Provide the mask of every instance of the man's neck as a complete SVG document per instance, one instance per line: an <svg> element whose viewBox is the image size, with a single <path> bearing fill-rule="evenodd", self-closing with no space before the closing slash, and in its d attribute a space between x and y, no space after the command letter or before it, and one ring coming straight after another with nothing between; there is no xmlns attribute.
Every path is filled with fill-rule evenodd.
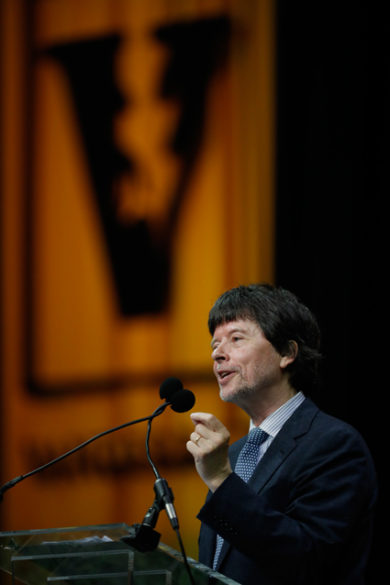
<svg viewBox="0 0 390 585"><path fill-rule="evenodd" d="M245 407L244 409L250 417L255 426L259 426L262 422L264 420L284 404L295 395L297 394L297 391L289 385L279 389L257 397L256 401Z"/></svg>

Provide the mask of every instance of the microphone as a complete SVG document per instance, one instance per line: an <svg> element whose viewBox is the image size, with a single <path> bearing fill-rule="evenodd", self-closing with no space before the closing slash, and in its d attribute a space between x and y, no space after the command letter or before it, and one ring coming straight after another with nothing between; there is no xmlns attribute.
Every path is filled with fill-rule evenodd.
<svg viewBox="0 0 390 585"><path fill-rule="evenodd" d="M183 384L178 378L174 377L170 377L165 380L161 384L159 393L161 399L169 400L170 397L174 394L181 391L183 388Z"/></svg>
<svg viewBox="0 0 390 585"><path fill-rule="evenodd" d="M193 407L195 403L195 397L193 393L188 390L184 389L178 392L177 392L171 397L170 402L170 406L173 411L181 413L189 411Z"/></svg>
<svg viewBox="0 0 390 585"><path fill-rule="evenodd" d="M169 377L160 385L160 397L168 401L172 409L176 412L185 412L191 409L195 403L195 396L191 391L184 389L181 381L175 377Z"/></svg>
<svg viewBox="0 0 390 585"><path fill-rule="evenodd" d="M168 405L176 412L185 412L191 409L195 402L195 396L191 391L183 389L183 385L179 379L172 377L167 379L160 385L160 397L166 401L158 407L151 415L130 421L102 432L90 438L77 446L45 464L23 475L17 476L0 487L0 502L3 498L3 495L6 491L25 479L42 471L54 464L62 460L88 445L99 438L127 427L142 422L148 421L148 432L147 441L149 436L151 423L153 419L163 413ZM147 453L150 462L149 452ZM156 469L152 462L153 469Z"/></svg>

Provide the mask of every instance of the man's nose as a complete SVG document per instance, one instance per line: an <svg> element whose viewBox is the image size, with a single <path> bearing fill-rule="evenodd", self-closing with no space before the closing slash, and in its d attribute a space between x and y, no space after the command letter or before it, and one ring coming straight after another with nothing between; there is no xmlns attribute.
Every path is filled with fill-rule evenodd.
<svg viewBox="0 0 390 585"><path fill-rule="evenodd" d="M221 343L213 350L212 354L212 358L214 361L219 362L227 359L228 357L225 344Z"/></svg>

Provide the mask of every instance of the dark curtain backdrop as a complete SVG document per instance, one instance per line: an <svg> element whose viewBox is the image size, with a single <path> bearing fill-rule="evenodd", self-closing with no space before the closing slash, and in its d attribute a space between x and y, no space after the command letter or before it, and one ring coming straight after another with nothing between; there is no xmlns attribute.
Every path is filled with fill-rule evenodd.
<svg viewBox="0 0 390 585"><path fill-rule="evenodd" d="M355 425L367 440L376 461L380 484L380 498L368 583L379 583L388 572L381 565L387 546L386 529L388 481L387 425L384 410L387 406L388 385L386 340L388 305L387 293L388 247L387 205L389 190L389 133L390 129L389 54L390 28L384 5L374 2L292 2L280 0L277 5L277 205L276 282L291 289L315 311L323 332L323 386L316 400L323 409Z"/></svg>

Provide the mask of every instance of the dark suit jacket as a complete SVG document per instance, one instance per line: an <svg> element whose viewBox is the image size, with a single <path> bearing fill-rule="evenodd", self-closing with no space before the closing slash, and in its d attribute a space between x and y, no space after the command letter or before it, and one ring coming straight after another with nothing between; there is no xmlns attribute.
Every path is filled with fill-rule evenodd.
<svg viewBox="0 0 390 585"><path fill-rule="evenodd" d="M349 425L320 411L310 400L306 399L293 414L280 431L261 460L247 485L233 472L213 494L209 493L206 502L198 516L202 523L199 542L199 561L211 567L217 531L225 540L217 570L244 585L361 585L364 581L364 570L369 552L372 530L373 514L377 493L376 476L371 456L360 434ZM245 441L245 437L230 447L230 456L233 469L238 455Z"/></svg>

